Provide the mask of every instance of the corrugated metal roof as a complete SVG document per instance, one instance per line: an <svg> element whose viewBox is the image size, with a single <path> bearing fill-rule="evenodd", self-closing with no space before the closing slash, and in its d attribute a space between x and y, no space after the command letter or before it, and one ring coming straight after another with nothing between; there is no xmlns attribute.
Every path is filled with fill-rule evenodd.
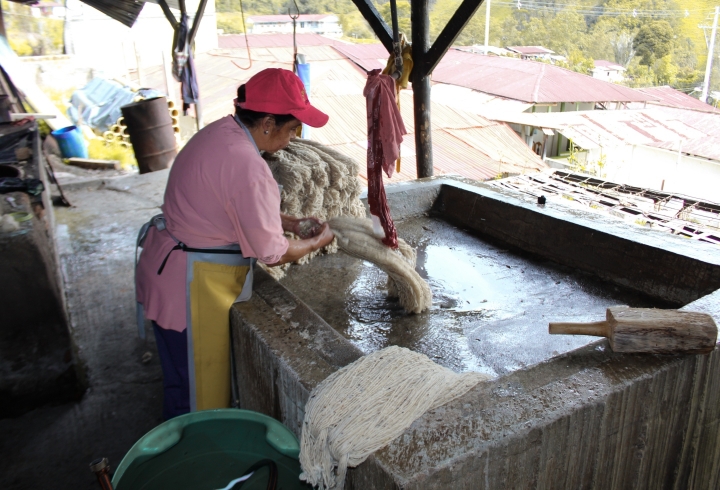
<svg viewBox="0 0 720 490"><path fill-rule="evenodd" d="M612 62L605 60L594 60L594 66L596 67L613 69L614 70L623 70L624 72L625 68L624 67L614 62Z"/></svg>
<svg viewBox="0 0 720 490"><path fill-rule="evenodd" d="M431 96L432 100L441 104L464 109L465 111L486 116L500 111L503 113L513 112L514 113L521 113L532 107L533 104L495 96L464 87L441 83L435 83L432 85Z"/></svg>
<svg viewBox="0 0 720 490"><path fill-rule="evenodd" d="M389 54L382 44L378 43L372 44L361 44L338 46L333 47L338 51L365 70L368 71L375 69L381 69L385 68Z"/></svg>
<svg viewBox="0 0 720 490"><path fill-rule="evenodd" d="M506 57L488 56L477 53L469 53L451 49L447 53L432 74L434 81L462 86L497 96L534 103L581 102L625 102L655 100L654 97L632 89L600 80L556 66L539 62Z"/></svg>
<svg viewBox="0 0 720 490"><path fill-rule="evenodd" d="M658 107L641 110L584 111L561 113L549 113L495 114L494 119L501 121L534 127L555 129L580 147L586 149L603 147L608 148L626 145L645 145L682 152L687 154L720 161L720 114Z"/></svg>
<svg viewBox="0 0 720 490"><path fill-rule="evenodd" d="M489 56L478 53L470 53L456 49L450 49L435 69L432 75L433 82L439 82L468 88L499 97L530 103L585 102L626 102L655 100L655 97L629 88L600 80L562 68L544 63L508 57ZM388 53L380 43L361 45L335 46L334 48L366 70L384 68Z"/></svg>
<svg viewBox="0 0 720 490"><path fill-rule="evenodd" d="M247 34L248 42L251 48L292 47L292 34ZM296 38L298 47L308 46L335 45L346 45L343 41L322 36L318 34L306 33L297 33ZM224 35L218 36L218 47L222 49L231 49L235 48L246 49L245 38L243 34L238 35L234 34L232 35Z"/></svg>
<svg viewBox="0 0 720 490"><path fill-rule="evenodd" d="M80 0L84 3L93 7L103 13L129 27L132 27L143 8L145 3L144 1L128 0Z"/></svg>
<svg viewBox="0 0 720 490"><path fill-rule="evenodd" d="M690 138L681 141L669 141L649 144L651 146L675 151L679 150L683 153L698 156L720 162L720 112L712 113L676 108L656 106L651 109L652 113L691 127L704 134L700 137Z"/></svg>
<svg viewBox="0 0 720 490"><path fill-rule="evenodd" d="M547 167L509 127L456 107L433 102L431 107L434 166L436 175L452 173L475 179L493 178L503 172L520 173ZM367 144L365 99L362 93L367 79L363 70L330 46L308 46L302 50L312 63L310 97L313 104L330 115L330 122L324 127L311 129L311 138L323 144L330 145L361 162L365 161ZM237 86L262 69L269 67L291 68L292 48L272 48L251 48L253 63L251 69L243 70L234 65L248 66L245 49L228 49L198 54L195 64L198 75L205 122L211 122L230 113ZM402 145L402 171L389 180L393 182L416 179L412 91L406 90L401 93L401 111L408 133ZM148 82L154 79L157 86L164 86L163 71L159 68L153 72L147 71Z"/></svg>
<svg viewBox="0 0 720 490"><path fill-rule="evenodd" d="M657 99L651 103L671 107L711 112L720 112L714 107L669 86L653 87L639 88L636 89Z"/></svg>

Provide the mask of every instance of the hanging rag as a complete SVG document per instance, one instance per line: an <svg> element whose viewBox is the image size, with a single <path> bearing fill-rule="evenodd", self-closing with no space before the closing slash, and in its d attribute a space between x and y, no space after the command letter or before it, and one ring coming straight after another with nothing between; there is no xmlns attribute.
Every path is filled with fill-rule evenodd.
<svg viewBox="0 0 720 490"><path fill-rule="evenodd" d="M173 77L181 84L181 91L183 103L183 109L185 116L191 104L197 104L199 97L199 92L191 47L192 41L188 26L188 17L186 13L182 13L180 21L175 29L172 52L173 61L172 66Z"/></svg>
<svg viewBox="0 0 720 490"><path fill-rule="evenodd" d="M403 123L400 112L395 101L395 82L392 77L380 74L380 70L373 70L368 73L368 78L364 91L367 102L368 147L367 153L368 202L373 221L378 221L384 232L385 236L382 242L395 250L398 246L397 233L390 214L382 178L383 170L390 179L394 171L394 162L398 158L403 137L407 132Z"/></svg>
<svg viewBox="0 0 720 490"><path fill-rule="evenodd" d="M396 80L395 78L396 102L399 110L401 109L400 100L400 90L407 89L411 72L413 67L412 50L412 45L408 42L404 33L399 33L399 43L402 60L402 71ZM389 57L386 67L381 73L385 75L392 75L396 70L396 58L393 52ZM395 168L396 172L400 172L401 168L401 156L399 153L396 161Z"/></svg>

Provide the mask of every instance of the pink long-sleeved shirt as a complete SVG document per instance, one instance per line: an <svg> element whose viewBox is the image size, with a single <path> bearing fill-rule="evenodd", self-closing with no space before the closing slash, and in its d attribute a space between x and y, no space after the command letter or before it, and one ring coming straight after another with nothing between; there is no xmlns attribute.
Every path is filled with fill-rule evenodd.
<svg viewBox="0 0 720 490"><path fill-rule="evenodd" d="M214 247L238 243L245 257L254 257L265 263L276 263L287 250L289 244L283 233L280 215L280 196L277 185L267 165L258 152L253 141L230 115L209 125L195 135L177 156L170 171L162 208L169 232L180 241L193 248ZM143 304L146 318L156 321L163 328L179 331L186 329L186 257L184 252L177 250L171 253L162 274L157 274L159 267L175 243L167 233L151 228L139 260L136 280L138 301Z"/></svg>

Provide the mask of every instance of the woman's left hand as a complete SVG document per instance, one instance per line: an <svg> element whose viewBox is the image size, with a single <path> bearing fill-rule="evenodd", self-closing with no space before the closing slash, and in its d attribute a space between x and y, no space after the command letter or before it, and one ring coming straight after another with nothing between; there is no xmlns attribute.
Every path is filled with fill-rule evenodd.
<svg viewBox="0 0 720 490"><path fill-rule="evenodd" d="M306 218L301 218L297 220L293 226L292 232L302 239L305 239L314 237L320 232L323 222L318 219L314 217L310 217Z"/></svg>

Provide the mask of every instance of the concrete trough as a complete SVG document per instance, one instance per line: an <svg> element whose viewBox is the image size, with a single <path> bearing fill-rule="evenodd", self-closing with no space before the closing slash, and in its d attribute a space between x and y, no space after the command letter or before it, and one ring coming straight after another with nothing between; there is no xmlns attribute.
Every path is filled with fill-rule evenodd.
<svg viewBox="0 0 720 490"><path fill-rule="evenodd" d="M294 268L280 283L259 271L252 301L234 306L231 312L237 384L241 407L272 415L300 435L304 406L312 389L332 372L376 348L398 343L422 352L456 371L480 370L495 376L454 401L425 414L393 442L347 474L347 489L647 488L720 488L720 358L717 350L707 356L614 355L603 338L548 336L547 321L594 319L608 305L675 307L707 312L720 320L720 248L636 227L585 211L537 204L530 197L459 179L431 179L387 187L388 198L401 235L420 250L418 268L429 280L435 296L432 311L418 316L404 315L376 289L381 278L368 265L340 254L320 257L307 266ZM469 264L456 273L464 287L453 289L452 282L432 261L448 261L444 246ZM492 296L492 285L496 283L503 293ZM373 305L361 300L373 297L379 298Z"/></svg>

